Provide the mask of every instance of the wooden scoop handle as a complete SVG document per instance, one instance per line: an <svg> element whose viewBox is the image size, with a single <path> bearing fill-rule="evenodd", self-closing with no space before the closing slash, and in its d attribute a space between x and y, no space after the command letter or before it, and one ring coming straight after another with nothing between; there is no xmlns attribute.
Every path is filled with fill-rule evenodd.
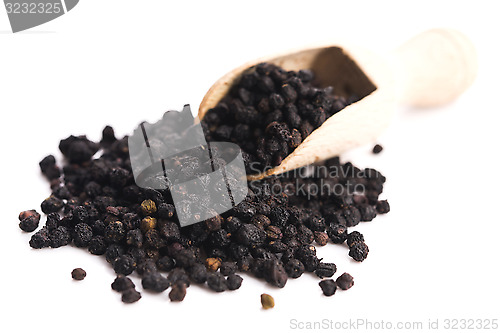
<svg viewBox="0 0 500 333"><path fill-rule="evenodd" d="M398 98L402 104L420 107L431 107L445 104L455 99L471 85L477 73L477 57L474 47L469 39L460 32L450 29L432 29L414 37L397 49L393 53L398 85Z"/></svg>

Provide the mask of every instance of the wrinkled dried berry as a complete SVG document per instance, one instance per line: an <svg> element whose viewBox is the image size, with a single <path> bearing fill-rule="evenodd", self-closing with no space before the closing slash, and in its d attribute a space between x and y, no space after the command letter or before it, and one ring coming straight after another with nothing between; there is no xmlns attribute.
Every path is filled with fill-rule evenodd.
<svg viewBox="0 0 500 333"><path fill-rule="evenodd" d="M237 269L237 264L234 262L225 261L221 263L220 267L220 271L224 276L228 276L232 274L236 273Z"/></svg>
<svg viewBox="0 0 500 333"><path fill-rule="evenodd" d="M60 211L63 207L64 206L64 202L60 199L54 196L50 196L50 197L44 200L41 204L41 209L43 213L47 214L56 212Z"/></svg>
<svg viewBox="0 0 500 333"><path fill-rule="evenodd" d="M340 244L344 243L348 236L348 230L346 226L341 224L333 224L328 226L327 225L326 231L331 241L336 244Z"/></svg>
<svg viewBox="0 0 500 333"><path fill-rule="evenodd" d="M207 274L207 270L205 266L201 264L195 264L189 268L189 276L192 281L199 284L206 282L208 273Z"/></svg>
<svg viewBox="0 0 500 333"><path fill-rule="evenodd" d="M243 280L239 275L232 273L234 274L231 274L227 277L226 282L229 290L236 290L240 288Z"/></svg>
<svg viewBox="0 0 500 333"><path fill-rule="evenodd" d="M20 229L26 232L32 232L37 229L39 225L40 215L38 214L36 215L30 215L21 220L19 224Z"/></svg>
<svg viewBox="0 0 500 333"><path fill-rule="evenodd" d="M331 296L335 294L337 287L337 286L334 280L330 279L327 279L320 282L319 281L319 285L322 290L324 295L327 296Z"/></svg>
<svg viewBox="0 0 500 333"><path fill-rule="evenodd" d="M132 256L128 255L123 255L119 257L113 262L113 268L117 274L128 275L132 273L136 267L136 263L134 258Z"/></svg>
<svg viewBox="0 0 500 333"><path fill-rule="evenodd" d="M68 245L71 241L71 236L69 231L67 227L61 226L60 226L55 229L51 231L49 236L50 242L50 247L55 248L57 248Z"/></svg>
<svg viewBox="0 0 500 333"><path fill-rule="evenodd" d="M260 245L264 243L266 236L265 231L252 224L244 224L236 233L236 237L239 242L244 245L249 245L251 246Z"/></svg>
<svg viewBox="0 0 500 333"><path fill-rule="evenodd" d="M290 278L297 278L301 276L304 272L305 268L301 261L297 259L290 259L285 266L285 270Z"/></svg>
<svg viewBox="0 0 500 333"><path fill-rule="evenodd" d="M362 242L364 242L364 237L361 233L357 231L352 231L354 232L349 233L347 237L347 244L350 248L356 244Z"/></svg>
<svg viewBox="0 0 500 333"><path fill-rule="evenodd" d="M363 261L367 258L369 250L368 246L363 242L360 242L355 244L350 248L349 252L349 256L350 256L355 260L360 262Z"/></svg>
<svg viewBox="0 0 500 333"><path fill-rule="evenodd" d="M322 278L327 277L332 277L335 273L337 269L335 264L333 263L326 263L320 262L317 267L315 271L315 273L318 277Z"/></svg>
<svg viewBox="0 0 500 333"><path fill-rule="evenodd" d="M170 300L173 301L178 302L183 301L186 295L186 291L187 287L185 283L180 282L172 285L169 295Z"/></svg>
<svg viewBox="0 0 500 333"><path fill-rule="evenodd" d="M176 268L172 270L171 270L168 275L168 281L169 281L171 285L178 282L182 282L189 286L190 284L189 276L185 270L181 268Z"/></svg>
<svg viewBox="0 0 500 333"><path fill-rule="evenodd" d="M376 209L377 213L381 214L385 214L389 212L390 210L390 206L387 200L380 200L382 201L378 201L376 205Z"/></svg>
<svg viewBox="0 0 500 333"><path fill-rule="evenodd" d="M351 288L354 284L354 280L352 276L351 275L347 273L343 273L343 274L339 276L336 280L336 283L339 288L343 290L347 290Z"/></svg>
<svg viewBox="0 0 500 333"><path fill-rule="evenodd" d="M228 288L227 282L225 278L222 274L218 272L213 272L215 273L210 273L207 277L207 284L210 289L217 292L222 292L227 290Z"/></svg>
<svg viewBox="0 0 500 333"><path fill-rule="evenodd" d="M132 303L137 302L140 298L141 300L141 294L137 291L135 289L131 288L126 290L122 293L122 302L125 303Z"/></svg>
<svg viewBox="0 0 500 333"><path fill-rule="evenodd" d="M144 289L149 290L156 292L162 292L167 289L170 285L170 284L169 280L161 275L161 274L157 272L153 272L144 275L141 282Z"/></svg>
<svg viewBox="0 0 500 333"><path fill-rule="evenodd" d="M87 247L89 243L93 236L92 229L90 226L84 223L79 223L74 227L73 238L73 243L78 247Z"/></svg>
<svg viewBox="0 0 500 333"><path fill-rule="evenodd" d="M382 152L383 148L381 145L377 144L373 147L372 152L375 154L380 154L378 153Z"/></svg>
<svg viewBox="0 0 500 333"><path fill-rule="evenodd" d="M81 268L75 268L71 273L73 279L76 280L80 281L84 279L86 276L86 271Z"/></svg>
<svg viewBox="0 0 500 333"><path fill-rule="evenodd" d="M100 255L104 254L107 248L107 245L105 240L103 236L98 235L93 237L90 241L88 245L88 248L89 252L95 255Z"/></svg>
<svg viewBox="0 0 500 333"><path fill-rule="evenodd" d="M39 230L39 231L32 235L31 240L30 238L29 244L32 248L39 249L51 246L51 242L49 237L49 233L48 229L44 228L43 228Z"/></svg>
<svg viewBox="0 0 500 333"><path fill-rule="evenodd" d="M112 289L118 292L122 292L129 289L133 289L135 288L135 284L131 281L131 279L123 275L118 275L115 279L113 283L111 285Z"/></svg>

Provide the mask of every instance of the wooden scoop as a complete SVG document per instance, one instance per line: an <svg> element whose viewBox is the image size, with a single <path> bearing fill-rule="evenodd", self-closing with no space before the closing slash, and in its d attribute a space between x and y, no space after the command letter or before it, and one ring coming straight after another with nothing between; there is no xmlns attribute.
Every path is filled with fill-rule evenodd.
<svg viewBox="0 0 500 333"><path fill-rule="evenodd" d="M453 100L469 87L476 75L477 69L476 55L472 44L464 35L456 31L447 29L434 29L416 36L394 51L391 55L383 57L358 47L354 47L347 44L318 47L266 58L258 59L235 69L222 77L211 87L200 104L198 116L199 120L227 94L231 86L246 69L261 62L268 62L289 70L312 69L316 76L316 81L322 87L333 86L337 95L347 97L354 93L361 98L358 102L351 104L325 121L320 127L315 130L289 155L276 167L258 175L251 175L248 179L258 179L288 171L339 155L345 151L360 145L373 142L389 124L398 101L404 104L419 107L430 107L442 105Z"/></svg>

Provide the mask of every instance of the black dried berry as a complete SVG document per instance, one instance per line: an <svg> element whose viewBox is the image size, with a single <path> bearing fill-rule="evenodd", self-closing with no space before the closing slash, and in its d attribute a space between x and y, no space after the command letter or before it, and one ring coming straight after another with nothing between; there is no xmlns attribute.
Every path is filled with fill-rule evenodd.
<svg viewBox="0 0 500 333"><path fill-rule="evenodd" d="M75 225L73 233L73 243L78 247L87 247L89 243L93 236L92 229L90 226L84 223L80 223L76 225Z"/></svg>
<svg viewBox="0 0 500 333"><path fill-rule="evenodd" d="M365 260L367 258L369 250L368 246L363 242L359 242L350 247L349 254L353 259L360 262Z"/></svg>
<svg viewBox="0 0 500 333"><path fill-rule="evenodd" d="M201 264L195 264L189 268L188 272L191 280L196 283L200 284L206 282L208 273L206 268L205 265Z"/></svg>
<svg viewBox="0 0 500 333"><path fill-rule="evenodd" d="M341 244L347 239L348 235L348 231L346 226L341 224L332 224L328 226L327 225L326 231L331 241L336 244Z"/></svg>
<svg viewBox="0 0 500 333"><path fill-rule="evenodd" d="M315 271L315 273L318 277L322 278L327 277L332 277L335 273L337 269L335 264L333 263L326 263L320 262L317 267Z"/></svg>
<svg viewBox="0 0 500 333"><path fill-rule="evenodd" d="M225 261L221 263L220 267L220 271L224 276L228 276L235 273L237 270L237 264L234 262Z"/></svg>
<svg viewBox="0 0 500 333"><path fill-rule="evenodd" d="M181 282L182 283L177 283L173 284L170 292L169 295L170 300L176 302L183 301L185 297L187 288L186 284Z"/></svg>
<svg viewBox="0 0 500 333"><path fill-rule="evenodd" d="M19 224L20 229L26 232L32 232L37 229L39 225L40 216L39 214L37 215L31 215L21 220Z"/></svg>
<svg viewBox="0 0 500 333"><path fill-rule="evenodd" d="M235 290L239 289L242 283L243 279L242 277L236 274L231 274L227 277L226 282L229 290Z"/></svg>
<svg viewBox="0 0 500 333"><path fill-rule="evenodd" d="M236 233L236 238L241 244L246 245L252 246L259 245L263 244L266 238L266 235L265 231L252 224L244 224Z"/></svg>
<svg viewBox="0 0 500 333"><path fill-rule="evenodd" d="M347 237L347 244L350 248L351 247L358 243L363 242L364 242L364 237L361 233L357 231L352 231L354 232L349 233Z"/></svg>
<svg viewBox="0 0 500 333"><path fill-rule="evenodd" d="M105 227L104 232L104 236L107 241L111 243L116 243L120 241L124 238L125 234L125 228L122 222L118 221L115 221L111 222Z"/></svg>
<svg viewBox="0 0 500 333"><path fill-rule="evenodd" d="M68 245L71 241L71 235L68 229L69 228L63 227L65 226L60 226L55 229L51 231L50 232L49 236L50 242L50 246L53 248L57 248Z"/></svg>
<svg viewBox="0 0 500 333"><path fill-rule="evenodd" d="M339 288L343 290L347 290L351 288L354 284L354 282L353 278L350 274L346 273L341 274L336 280L336 283Z"/></svg>
<svg viewBox="0 0 500 333"><path fill-rule="evenodd" d="M382 152L383 148L381 145L377 144L373 147L372 152L375 154L380 154L378 153Z"/></svg>
<svg viewBox="0 0 500 333"><path fill-rule="evenodd" d="M377 213L381 214L385 214L389 212L390 210L390 206L387 200L382 200L377 202L376 207Z"/></svg>
<svg viewBox="0 0 500 333"><path fill-rule="evenodd" d="M136 264L135 260L132 256L128 255L123 255L119 257L113 262L113 268L117 274L128 275L132 273L135 269L136 268Z"/></svg>
<svg viewBox="0 0 500 333"><path fill-rule="evenodd" d="M319 281L319 285L322 290L324 295L327 296L331 296L335 294L337 287L337 286L334 280L330 279L327 279L320 282Z"/></svg>
<svg viewBox="0 0 500 333"><path fill-rule="evenodd" d="M297 259L290 259L285 266L285 269L288 275L288 277L293 278L297 278L301 276L304 273L305 269L304 264L303 266L302 262Z"/></svg>
<svg viewBox="0 0 500 333"><path fill-rule="evenodd" d="M90 253L96 255L100 255L104 254L107 248L107 245L105 240L103 236L98 235L93 237L90 241L88 245L88 249Z"/></svg>
<svg viewBox="0 0 500 333"><path fill-rule="evenodd" d="M126 290L122 293L122 302L127 303L132 303L137 302L140 298L141 300L141 294L137 291L135 289L131 288Z"/></svg>
<svg viewBox="0 0 500 333"><path fill-rule="evenodd" d="M174 261L171 257L167 256L162 256L157 262L156 264L159 270L166 272L168 272L174 268L175 267L175 263Z"/></svg>
<svg viewBox="0 0 500 333"><path fill-rule="evenodd" d="M221 273L217 272L213 273L210 273L207 278L207 284L210 289L217 292L222 292L227 290L228 288L227 282L225 278Z"/></svg>
<svg viewBox="0 0 500 333"><path fill-rule="evenodd" d="M169 280L161 275L161 274L157 272L153 272L151 273L145 274L142 279L142 285L144 289L149 290L156 292L162 292L167 289L170 285L170 284Z"/></svg>
<svg viewBox="0 0 500 333"><path fill-rule="evenodd" d="M86 271L81 268L75 268L71 273L73 279L76 280L80 281L84 279L86 276Z"/></svg>
<svg viewBox="0 0 500 333"><path fill-rule="evenodd" d="M64 206L64 202L60 199L54 196L50 196L50 197L44 200L41 204L41 209L43 213L47 214L56 212L60 211L63 207Z"/></svg>
<svg viewBox="0 0 500 333"><path fill-rule="evenodd" d="M118 292L122 292L129 289L133 289L135 288L135 284L131 281L131 279L123 275L118 275L115 279L113 283L111 285L112 289Z"/></svg>

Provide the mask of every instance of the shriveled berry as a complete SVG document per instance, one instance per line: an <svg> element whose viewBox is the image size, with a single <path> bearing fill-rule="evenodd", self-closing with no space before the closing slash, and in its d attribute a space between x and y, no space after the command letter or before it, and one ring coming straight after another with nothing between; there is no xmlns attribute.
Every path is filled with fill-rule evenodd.
<svg viewBox="0 0 500 333"><path fill-rule="evenodd" d="M390 210L390 206L387 200L381 200L377 202L376 207L377 213L381 214L385 214L389 212Z"/></svg>
<svg viewBox="0 0 500 333"><path fill-rule="evenodd" d="M50 232L49 236L50 242L50 246L53 248L57 248L68 245L70 243L71 239L71 235L68 229L69 228L63 227L65 226L60 226L55 229L51 231Z"/></svg>
<svg viewBox="0 0 500 333"><path fill-rule="evenodd" d="M51 243L49 236L49 232L47 228L43 228L39 230L39 231L32 235L31 240L30 238L29 244L32 248L39 249L47 247L49 247Z"/></svg>
<svg viewBox="0 0 500 333"><path fill-rule="evenodd" d="M332 277L335 273L337 269L335 264L333 263L326 263L320 262L317 267L315 271L315 273L318 277L322 278L327 277Z"/></svg>
<svg viewBox="0 0 500 333"><path fill-rule="evenodd" d="M201 284L202 283L206 282L208 273L207 274L207 270L205 266L201 264L194 264L194 265L190 267L188 271L190 278L193 282Z"/></svg>
<svg viewBox="0 0 500 333"><path fill-rule="evenodd" d="M364 242L364 237L361 233L357 231L352 231L354 232L349 233L347 237L347 244L350 248L356 244L362 242Z"/></svg>
<svg viewBox="0 0 500 333"><path fill-rule="evenodd" d="M290 259L285 266L285 270L290 278L297 278L301 276L304 272L305 268L301 261L297 259Z"/></svg>
<svg viewBox="0 0 500 333"><path fill-rule="evenodd" d="M159 270L167 272L171 270L175 267L175 263L173 259L171 257L167 256L162 256L157 262L156 264Z"/></svg>
<svg viewBox="0 0 500 333"><path fill-rule="evenodd" d="M169 280L161 275L161 274L157 272L153 272L151 273L145 274L142 279L142 285L144 289L150 290L156 292L162 292L167 289L170 285L170 284Z"/></svg>
<svg viewBox="0 0 500 333"><path fill-rule="evenodd" d="M381 145L377 144L373 147L372 152L375 154L380 154L378 153L382 152L383 148Z"/></svg>
<svg viewBox="0 0 500 333"><path fill-rule="evenodd" d="M185 283L180 282L172 285L169 295L170 300L174 302L178 302L183 301L186 295L186 291L187 287Z"/></svg>
<svg viewBox="0 0 500 333"><path fill-rule="evenodd" d="M349 254L354 260L361 262L365 260L367 258L369 250L368 246L363 242L359 242L350 247Z"/></svg>
<svg viewBox="0 0 500 333"><path fill-rule="evenodd" d="M319 285L322 290L324 295L327 296L331 296L335 294L337 287L336 283L334 280L330 279L327 279L320 282L319 281Z"/></svg>
<svg viewBox="0 0 500 333"><path fill-rule="evenodd" d="M376 209L372 206L367 204L363 204L358 206L358 209L361 215L361 221L371 221L375 218L377 214Z"/></svg>
<svg viewBox="0 0 500 333"><path fill-rule="evenodd" d="M126 243L131 246L133 246L139 248L143 246L144 237L140 229L134 229L129 231L128 231L126 235Z"/></svg>
<svg viewBox="0 0 500 333"><path fill-rule="evenodd" d="M354 284L354 280L352 276L351 275L347 273L343 273L343 274L339 276L336 280L336 283L339 288L343 290L347 290L351 288Z"/></svg>
<svg viewBox="0 0 500 333"><path fill-rule="evenodd" d="M133 283L131 279L126 276L122 275L118 275L115 279L113 283L111 285L112 289L118 292L122 292L129 289L133 289L135 288L135 284Z"/></svg>
<svg viewBox="0 0 500 333"><path fill-rule="evenodd" d="M86 276L86 271L81 268L75 268L71 273L73 279L76 280L80 281L84 279Z"/></svg>
<svg viewBox="0 0 500 333"><path fill-rule="evenodd" d="M168 281L169 281L171 285L178 282L182 282L186 284L188 287L190 284L190 280L188 275L186 271L182 268L175 268L169 272L168 277Z"/></svg>
<svg viewBox="0 0 500 333"><path fill-rule="evenodd" d="M130 255L126 255L119 256L113 263L113 268L117 274L128 275L132 273L135 269L136 267L136 263L134 258Z"/></svg>
<svg viewBox="0 0 500 333"><path fill-rule="evenodd" d="M336 244L340 244L344 243L348 236L348 229L345 225L339 224L332 224L328 226L327 225L326 230L327 234L331 241Z"/></svg>
<svg viewBox="0 0 500 333"><path fill-rule="evenodd" d="M255 245L260 245L264 243L266 236L265 231L252 224L244 224L236 233L236 238L241 244L246 245L254 246Z"/></svg>
<svg viewBox="0 0 500 333"><path fill-rule="evenodd" d="M207 284L210 289L217 292L222 292L227 290L228 288L227 282L225 278L222 274L218 272L213 272L215 273L210 273L207 278Z"/></svg>
<svg viewBox="0 0 500 333"><path fill-rule="evenodd" d="M136 268L136 272L140 275L144 275L150 273L154 273L158 271L158 268L153 259L147 258L141 258L137 264ZM136 258L133 259L137 260ZM146 254L143 255L146 256Z"/></svg>
<svg viewBox="0 0 500 333"><path fill-rule="evenodd" d="M39 214L37 215L31 215L21 220L19 224L20 229L26 232L32 232L37 229L39 225L40 216Z"/></svg>
<svg viewBox="0 0 500 333"><path fill-rule="evenodd" d="M107 245L105 240L103 236L98 235L93 237L90 241L88 245L88 248L89 252L95 255L100 255L104 254L107 248Z"/></svg>
<svg viewBox="0 0 500 333"><path fill-rule="evenodd" d="M141 294L133 288L125 290L122 294L122 302L125 303L132 303L137 302L140 298L141 300Z"/></svg>
<svg viewBox="0 0 500 333"><path fill-rule="evenodd" d="M125 236L125 228L122 222L118 221L114 221L112 222L111 222L105 227L104 232L104 236L107 241L112 243L116 243L122 240Z"/></svg>
<svg viewBox="0 0 500 333"><path fill-rule="evenodd" d="M329 238L327 234L325 232L321 232L315 231L314 234L314 238L316 243L321 246L325 246L328 242Z"/></svg>
<svg viewBox="0 0 500 333"><path fill-rule="evenodd" d="M237 270L237 264L234 262L227 261L223 261L220 266L220 271L224 276L228 276L235 273Z"/></svg>
<svg viewBox="0 0 500 333"><path fill-rule="evenodd" d="M234 273L229 275L228 276L226 280L227 284L229 290L235 290L239 289L242 283L243 279L242 277Z"/></svg>
<svg viewBox="0 0 500 333"><path fill-rule="evenodd" d="M89 243L93 236L92 229L88 224L83 223L79 223L74 227L73 236L73 243L78 247L87 247Z"/></svg>
<svg viewBox="0 0 500 333"><path fill-rule="evenodd" d="M43 213L47 214L56 212L60 211L63 207L64 206L64 202L60 199L54 196L50 196L41 203L41 209Z"/></svg>

